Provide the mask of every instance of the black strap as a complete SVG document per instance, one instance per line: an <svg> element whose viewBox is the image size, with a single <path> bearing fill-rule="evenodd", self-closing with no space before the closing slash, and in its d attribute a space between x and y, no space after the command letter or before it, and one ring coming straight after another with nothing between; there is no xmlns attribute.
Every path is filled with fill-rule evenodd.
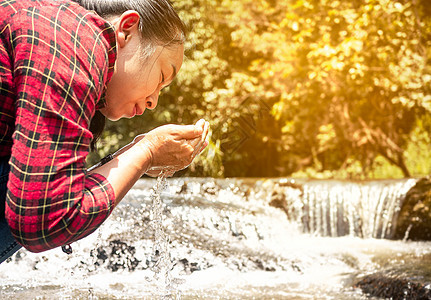
<svg viewBox="0 0 431 300"><path fill-rule="evenodd" d="M5 212L5 206L7 187L7 183L10 169L9 162L10 157L0 157L0 209L0 219L4 218Z"/></svg>

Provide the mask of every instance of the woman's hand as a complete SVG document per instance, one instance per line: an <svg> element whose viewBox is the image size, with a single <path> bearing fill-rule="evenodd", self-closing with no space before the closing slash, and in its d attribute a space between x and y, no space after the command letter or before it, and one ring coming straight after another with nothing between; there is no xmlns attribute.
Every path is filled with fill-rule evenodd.
<svg viewBox="0 0 431 300"><path fill-rule="evenodd" d="M206 140L210 123L200 120L194 125L167 125L159 127L151 131L144 135L140 135L136 137L133 143L143 151L148 151L151 159L146 174L153 177L157 177L163 173L167 176L172 176L175 172L183 169L190 165L193 160L208 144Z"/></svg>
<svg viewBox="0 0 431 300"><path fill-rule="evenodd" d="M115 194L115 204L116 206L145 172L150 176L159 176L164 173L167 176L171 176L177 171L186 168L193 160L207 145L206 137L208 132L208 123L203 120L199 120L195 125L166 125L155 129L144 135L137 136L133 142L119 150L114 154L112 159L106 163L90 171L88 174L96 173L105 177L111 185Z"/></svg>

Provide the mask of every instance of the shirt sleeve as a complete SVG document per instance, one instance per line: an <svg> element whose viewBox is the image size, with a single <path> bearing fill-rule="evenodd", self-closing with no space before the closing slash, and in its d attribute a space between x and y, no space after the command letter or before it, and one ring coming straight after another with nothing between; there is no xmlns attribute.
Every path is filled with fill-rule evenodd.
<svg viewBox="0 0 431 300"><path fill-rule="evenodd" d="M14 83L16 99L16 119L11 159L11 172L9 178L6 205L6 216L12 233L19 243L32 252L40 252L75 241L93 232L111 214L115 197L112 187L104 177L98 174L87 175L85 171L85 162L92 136L89 130L89 124L112 72L115 49L115 36L112 28L99 18L75 5L68 3L56 5L24 9L13 16L10 29Z"/></svg>

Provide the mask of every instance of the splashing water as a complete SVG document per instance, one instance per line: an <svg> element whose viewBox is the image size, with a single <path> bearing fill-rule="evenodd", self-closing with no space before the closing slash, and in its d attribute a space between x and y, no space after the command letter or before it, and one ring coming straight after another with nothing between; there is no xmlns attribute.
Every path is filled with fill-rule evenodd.
<svg viewBox="0 0 431 300"><path fill-rule="evenodd" d="M73 244L73 255L66 256L59 248L41 253L32 253L22 250L0 266L0 298L13 300L34 299L176 299L271 299L301 300L316 299L359 300L371 299L369 289L390 291L393 299L419 299L408 296L423 291L431 295L431 242L415 242L390 239L394 216L403 200L402 195L414 182L407 181L349 182L278 179L262 180L251 179L169 178L139 180L95 236L91 235Z"/></svg>
<svg viewBox="0 0 431 300"><path fill-rule="evenodd" d="M156 282L157 289L161 299L180 299L181 295L176 285L176 280L172 278L171 272L173 265L171 258L169 246L169 237L164 230L163 221L163 214L164 204L161 198L161 194L167 187L166 173L162 173L162 175L158 177L155 185L153 188L151 196L152 203L152 207L150 216L151 220L151 224L154 230L154 241L152 261L154 263L151 269L154 273L154 278Z"/></svg>

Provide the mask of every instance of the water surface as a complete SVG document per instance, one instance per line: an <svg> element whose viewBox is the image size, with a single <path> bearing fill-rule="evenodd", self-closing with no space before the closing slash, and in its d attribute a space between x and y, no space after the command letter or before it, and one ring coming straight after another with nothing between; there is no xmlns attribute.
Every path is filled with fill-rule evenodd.
<svg viewBox="0 0 431 300"><path fill-rule="evenodd" d="M337 198L336 202L347 214L331 213L321 208L335 200L318 199L316 195L335 193L325 184L319 187L315 181L301 190L277 180L261 181L246 179L231 179L222 180L182 178L168 180L168 189L162 192L163 212L163 227L169 239L168 245L171 262L172 298L196 299L371 299L354 285L364 276L377 273L392 278L402 278L425 285L431 281L431 243L396 241L372 236L372 232L382 232L367 225L366 230L371 235L365 236L349 221L354 215L356 224L375 224L376 214L367 214L375 221L366 223L367 215L352 204L359 202L374 203L382 209L382 221L388 229L397 210L391 199L377 200L352 198L351 185L348 199ZM154 252L154 228L151 224L152 190L155 180L140 180L101 228L90 236L72 245L73 253L67 256L59 248L38 254L20 251L6 263L0 264L0 293L2 299L162 299L165 292L163 278L154 278L154 266L158 259ZM387 191L379 194L398 198L411 186L411 182L385 182L381 188ZM276 189L284 193L295 208L296 214L269 205ZM348 234L333 237L332 228ZM312 200L300 198L310 194L311 189L315 193ZM364 189L371 189L367 184Z"/></svg>

